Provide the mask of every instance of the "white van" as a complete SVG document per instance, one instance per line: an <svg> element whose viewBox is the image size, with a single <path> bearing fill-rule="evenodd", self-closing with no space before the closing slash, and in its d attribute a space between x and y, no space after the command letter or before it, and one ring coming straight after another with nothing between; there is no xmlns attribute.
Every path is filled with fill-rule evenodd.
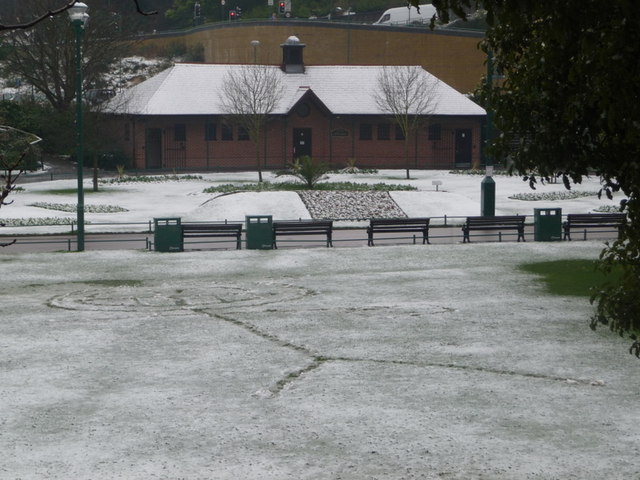
<svg viewBox="0 0 640 480"><path fill-rule="evenodd" d="M430 4L426 4L424 5L419 5L420 12L413 6L392 8L385 11L378 21L374 22L373 25L400 25L422 24L430 22L431 18L436 14L436 10L434 6Z"/></svg>

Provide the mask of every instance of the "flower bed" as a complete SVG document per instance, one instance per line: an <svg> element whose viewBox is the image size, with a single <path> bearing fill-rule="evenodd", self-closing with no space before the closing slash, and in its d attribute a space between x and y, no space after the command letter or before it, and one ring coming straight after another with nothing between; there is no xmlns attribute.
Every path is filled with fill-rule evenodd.
<svg viewBox="0 0 640 480"><path fill-rule="evenodd" d="M552 192L542 193L538 192L524 193L520 193L507 197L510 199L528 201L557 201L574 199L584 197L597 196L599 192L587 191L579 191L570 190L566 191Z"/></svg>
<svg viewBox="0 0 640 480"><path fill-rule="evenodd" d="M66 212L77 212L77 205L75 204L52 203L46 202L37 202L29 205L35 207ZM84 210L87 213L116 213L127 212L128 210L124 208L112 205L85 205Z"/></svg>
<svg viewBox="0 0 640 480"><path fill-rule="evenodd" d="M150 176L143 175L133 176L125 176L108 179L100 180L100 183L107 184L136 183L154 183L174 181L202 180L204 178L199 175L187 175L172 175Z"/></svg>
<svg viewBox="0 0 640 480"><path fill-rule="evenodd" d="M2 222L8 227L42 226L63 225L70 225L75 223L75 219L70 218L50 217L42 217L40 218L33 217L29 218L10 218L2 219ZM84 223L90 223L89 221Z"/></svg>

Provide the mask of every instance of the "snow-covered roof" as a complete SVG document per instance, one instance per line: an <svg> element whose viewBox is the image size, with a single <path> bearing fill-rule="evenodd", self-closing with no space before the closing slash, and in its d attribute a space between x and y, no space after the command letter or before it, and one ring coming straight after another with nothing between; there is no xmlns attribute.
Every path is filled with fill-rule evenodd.
<svg viewBox="0 0 640 480"><path fill-rule="evenodd" d="M247 67L243 65L217 64L177 64L172 67L116 96L110 103L114 112L141 115L211 115L224 113L221 101L223 83L228 71ZM276 66L269 66L279 73L284 89L284 95L272 113L287 115L307 91L311 90L333 115L378 115L385 114L376 103L375 93L378 89L378 78L385 67L379 66L306 66L303 73L286 73ZM487 114L484 109L448 85L426 72L438 84L435 91L438 98L434 115L450 115L479 116Z"/></svg>

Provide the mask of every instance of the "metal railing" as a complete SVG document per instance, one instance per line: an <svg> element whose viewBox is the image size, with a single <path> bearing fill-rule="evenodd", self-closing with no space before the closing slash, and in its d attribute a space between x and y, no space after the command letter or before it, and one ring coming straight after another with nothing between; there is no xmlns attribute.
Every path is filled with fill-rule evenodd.
<svg viewBox="0 0 640 480"><path fill-rule="evenodd" d="M10 226L0 229L0 244L16 239L15 245L61 245L69 251L75 250L77 229L74 221L67 224ZM153 219L146 222L111 222L87 223L85 227L87 233L85 241L89 244L143 243L145 249L151 249L154 241L148 237L155 233ZM466 220L466 216L444 215L431 218L429 239L434 243L438 243L462 241L463 236L461 228ZM347 246L367 245L366 229L368 221L341 221L343 226L334 227L333 244ZM585 239L612 238L618 234L618 229L610 229L585 230L573 230L574 239L580 238ZM487 232L477 231L471 236L478 241L504 241L515 240L517 233L496 231ZM323 247L325 242L314 238L300 238L290 239L285 236L277 242L283 245L305 245L315 243ZM376 241L403 243L422 243L415 235L377 237ZM213 247L224 244L231 245L228 240L211 239L186 242L185 245L209 245ZM525 221L525 239L534 240L533 221ZM245 223L241 220L221 220L219 221L190 221L189 223ZM8 253L10 249L0 249L0 253ZM45 232L35 230L46 228ZM533 217L531 214L524 217Z"/></svg>

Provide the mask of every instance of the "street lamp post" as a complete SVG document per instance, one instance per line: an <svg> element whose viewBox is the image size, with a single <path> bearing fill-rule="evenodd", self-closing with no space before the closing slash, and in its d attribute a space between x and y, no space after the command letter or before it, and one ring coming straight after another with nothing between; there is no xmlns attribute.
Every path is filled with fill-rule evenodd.
<svg viewBox="0 0 640 480"><path fill-rule="evenodd" d="M486 174L481 183L481 216L495 216L495 211L496 185L493 176L494 165L492 156L487 153L487 146L491 143L493 136L493 111L491 105L487 105L486 142L484 151L485 155L485 162ZM486 81L489 86L493 81L493 57L490 51L487 58L487 77Z"/></svg>
<svg viewBox="0 0 640 480"><path fill-rule="evenodd" d="M260 45L260 41L258 40L252 40L250 43L250 44L253 48L253 63L256 64L257 64L257 50Z"/></svg>
<svg viewBox="0 0 640 480"><path fill-rule="evenodd" d="M85 242L84 201L83 174L83 164L84 160L83 141L82 82L82 38L84 30L89 18L87 4L80 2L76 2L68 11L71 22L75 32L76 50L75 66L76 68L76 154L77 176L77 251L84 251Z"/></svg>

